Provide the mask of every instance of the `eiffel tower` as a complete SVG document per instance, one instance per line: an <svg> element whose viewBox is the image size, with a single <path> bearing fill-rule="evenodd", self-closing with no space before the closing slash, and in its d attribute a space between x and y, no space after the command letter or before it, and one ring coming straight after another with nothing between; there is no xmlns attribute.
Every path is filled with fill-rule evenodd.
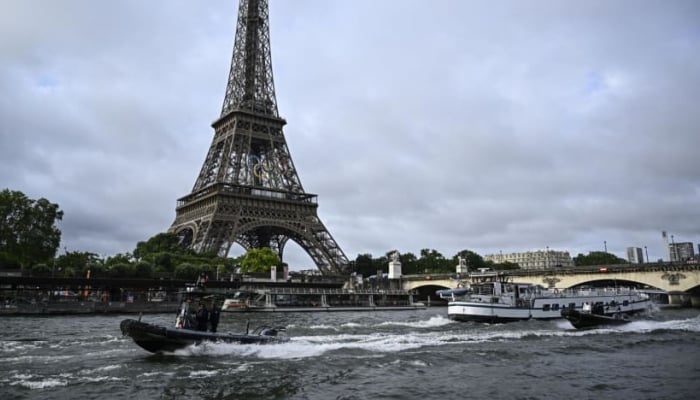
<svg viewBox="0 0 700 400"><path fill-rule="evenodd" d="M268 0L240 0L235 40L228 82L220 117L213 123L214 137L192 192L177 201L175 221L168 231L176 233L184 244L198 252L214 252L221 256L227 255L233 243L238 243L245 249L269 247L282 258L285 243L291 239L306 251L323 274L339 274L347 272L348 259L317 215L317 195L305 193L291 158L282 129L286 122L278 113L271 64Z"/></svg>

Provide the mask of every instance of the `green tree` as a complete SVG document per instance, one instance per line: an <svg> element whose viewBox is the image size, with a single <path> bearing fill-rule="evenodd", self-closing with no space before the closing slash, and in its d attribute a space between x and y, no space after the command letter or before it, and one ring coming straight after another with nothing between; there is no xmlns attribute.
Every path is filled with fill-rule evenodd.
<svg viewBox="0 0 700 400"><path fill-rule="evenodd" d="M201 271L196 266L190 263L180 263L175 268L175 277L178 279L183 279L195 281L199 275Z"/></svg>
<svg viewBox="0 0 700 400"><path fill-rule="evenodd" d="M170 272L174 272L175 264L173 260L174 256L167 252L160 252L152 254L153 256L154 272L159 272L163 273Z"/></svg>
<svg viewBox="0 0 700 400"><path fill-rule="evenodd" d="M36 200L30 199L22 192L5 189L0 194L0 261L9 264L19 265L20 268L29 268L40 262L49 262L55 255L61 240L61 232L55 224L62 219L63 214L58 205L50 202L44 198Z"/></svg>
<svg viewBox="0 0 700 400"><path fill-rule="evenodd" d="M101 277L106 276L106 268L103 262L103 260L99 259L95 259L95 260L90 262L89 265L90 277Z"/></svg>
<svg viewBox="0 0 700 400"><path fill-rule="evenodd" d="M143 260L138 262L134 265L135 275L139 278L149 278L152 276L152 272L153 268L151 264L151 263L148 262Z"/></svg>
<svg viewBox="0 0 700 400"><path fill-rule="evenodd" d="M374 271L373 275L380 271L382 271L382 274L388 273L388 265L389 259L387 255L385 255L377 258L373 258L372 261L372 266ZM393 250L390 252L393 253ZM389 254L391 253L386 253Z"/></svg>
<svg viewBox="0 0 700 400"><path fill-rule="evenodd" d="M119 253L111 257L108 257L105 261L105 266L109 268L108 269L112 266L116 264L131 264L133 260L133 257L128 253Z"/></svg>
<svg viewBox="0 0 700 400"><path fill-rule="evenodd" d="M173 233L159 233L145 241L138 242L134 251L133 255L137 260L155 257L156 254L167 253L173 253L180 254L185 252L185 249L180 245L178 236Z"/></svg>
<svg viewBox="0 0 700 400"><path fill-rule="evenodd" d="M368 253L366 254L358 254L354 262L354 272L363 275L364 277L368 277L372 275L376 274L376 269L373 269L372 255Z"/></svg>
<svg viewBox="0 0 700 400"><path fill-rule="evenodd" d="M50 275L52 270L52 267L48 265L43 263L38 263L40 264L35 264L32 268L32 274L35 275Z"/></svg>
<svg viewBox="0 0 700 400"><path fill-rule="evenodd" d="M454 270L454 267L451 261L446 259L441 253L433 249L422 249L420 252L420 257L418 260L418 273L448 273Z"/></svg>
<svg viewBox="0 0 700 400"><path fill-rule="evenodd" d="M273 252L270 248L266 247L259 249L250 249L247 251L240 264L241 268L241 273L248 273L269 272L272 266L280 265L280 260L277 254Z"/></svg>
<svg viewBox="0 0 700 400"><path fill-rule="evenodd" d="M136 274L136 270L134 265L126 263L116 263L110 265L108 271L109 276L117 278L128 278L135 277Z"/></svg>
<svg viewBox="0 0 700 400"><path fill-rule="evenodd" d="M96 271L92 271L92 267L99 262L98 255L94 253L88 252L71 251L61 255L55 259L54 273L61 271L60 275L86 277L88 270L91 270L91 276L93 276ZM72 271L71 275L66 275L67 273Z"/></svg>
<svg viewBox="0 0 700 400"><path fill-rule="evenodd" d="M465 259L467 264L468 270L471 272L477 271L481 268L486 268L491 267L484 260L482 256L470 250L465 249L460 251L453 257L452 261L455 267L459 262L459 256Z"/></svg>
<svg viewBox="0 0 700 400"><path fill-rule="evenodd" d="M218 257L212 260L212 264L216 266L215 271L218 267L218 269L220 276L230 273L235 273L237 268L242 260L244 255L238 257L232 258L226 258Z"/></svg>
<svg viewBox="0 0 700 400"><path fill-rule="evenodd" d="M407 275L418 274L418 259L415 254L411 253L412 252L408 252L404 254L400 253L400 261L402 265L402 274Z"/></svg>
<svg viewBox="0 0 700 400"><path fill-rule="evenodd" d="M580 253L575 257L573 259L574 265L578 266L595 265L602 265L623 264L627 262L627 261L614 255L610 253L598 251L591 251L588 255L584 255Z"/></svg>

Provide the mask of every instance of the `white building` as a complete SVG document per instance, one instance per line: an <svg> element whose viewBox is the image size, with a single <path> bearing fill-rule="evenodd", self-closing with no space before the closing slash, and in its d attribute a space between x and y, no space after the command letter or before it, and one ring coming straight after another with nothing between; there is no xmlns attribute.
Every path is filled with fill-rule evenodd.
<svg viewBox="0 0 700 400"><path fill-rule="evenodd" d="M642 248L636 247L627 247L626 252L627 254L627 258L630 263L635 263L637 264L644 263L644 257L643 253Z"/></svg>
<svg viewBox="0 0 700 400"><path fill-rule="evenodd" d="M682 262L690 260L694 258L694 248L692 242L683 242L679 243L673 243L669 244L670 261L674 262Z"/></svg>
<svg viewBox="0 0 700 400"><path fill-rule="evenodd" d="M546 250L540 250L516 253L487 255L483 256L483 260L498 263L510 262L518 264L521 269L544 269L554 267L571 267L574 265L570 254L566 251L557 251L548 249Z"/></svg>

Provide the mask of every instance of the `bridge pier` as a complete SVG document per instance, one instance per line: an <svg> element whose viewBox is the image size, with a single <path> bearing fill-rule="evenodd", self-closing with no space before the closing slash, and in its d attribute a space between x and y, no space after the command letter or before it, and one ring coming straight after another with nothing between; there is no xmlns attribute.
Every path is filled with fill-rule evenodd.
<svg viewBox="0 0 700 400"><path fill-rule="evenodd" d="M668 292L668 304L671 306L687 307L692 306L696 307L700 306L700 303L693 304L693 297L696 297L696 302L700 300L697 296L692 296L688 293L682 292Z"/></svg>
<svg viewBox="0 0 700 400"><path fill-rule="evenodd" d="M691 307L696 308L700 308L700 296L691 294L690 297L690 299Z"/></svg>

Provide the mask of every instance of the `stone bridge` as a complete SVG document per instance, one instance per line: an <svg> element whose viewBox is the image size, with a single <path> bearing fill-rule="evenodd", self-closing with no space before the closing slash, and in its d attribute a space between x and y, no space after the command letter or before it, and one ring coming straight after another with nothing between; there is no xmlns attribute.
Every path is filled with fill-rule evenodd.
<svg viewBox="0 0 700 400"><path fill-rule="evenodd" d="M669 304L686 304L690 303L694 306L700 306L700 265L696 264L628 264L601 266L593 266L562 268L558 267L541 270L515 270L503 271L512 281L517 282L537 284L550 288L555 288L560 290L583 285L634 286L647 289L651 292L667 294ZM468 278L457 274L427 274L401 276L401 287L406 290L416 290L423 294L434 294L435 290L457 287L460 281L468 282Z"/></svg>

